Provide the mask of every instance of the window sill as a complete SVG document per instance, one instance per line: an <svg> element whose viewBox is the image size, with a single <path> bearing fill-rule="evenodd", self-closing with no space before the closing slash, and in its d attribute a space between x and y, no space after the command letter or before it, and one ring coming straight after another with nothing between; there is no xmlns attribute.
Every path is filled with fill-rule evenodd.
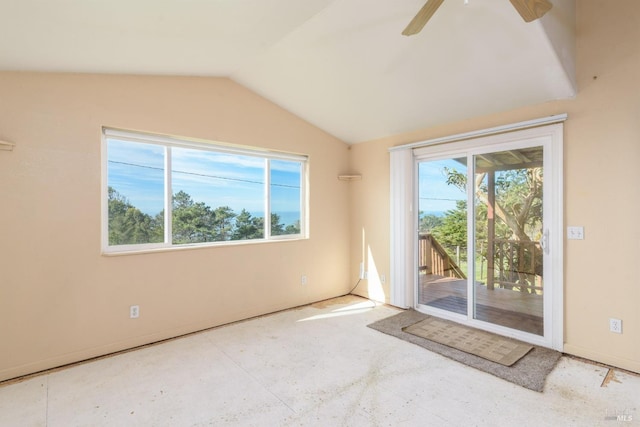
<svg viewBox="0 0 640 427"><path fill-rule="evenodd" d="M107 249L102 248L101 255L103 256L110 257L159 253L181 251L218 248L225 248L252 245L270 244L288 242L296 242L310 239L307 237L299 236L291 237L274 238L267 240L263 239L259 240L227 241L221 242L199 243L161 247L156 247L135 249L119 250L114 247Z"/></svg>

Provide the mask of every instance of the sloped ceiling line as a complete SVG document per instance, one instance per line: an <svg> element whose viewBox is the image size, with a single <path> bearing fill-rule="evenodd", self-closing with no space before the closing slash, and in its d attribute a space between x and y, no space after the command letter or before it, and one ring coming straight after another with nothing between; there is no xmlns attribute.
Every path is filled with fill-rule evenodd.
<svg viewBox="0 0 640 427"><path fill-rule="evenodd" d="M203 2L185 2L181 0L151 0L95 2L80 0L0 0L0 70L206 76L229 77L347 143L356 143L472 117L568 97L575 96L574 0L552 0L555 7L540 20L525 24L507 0L453 0L445 1L421 33L409 38L400 34L425 0L218 0Z"/></svg>

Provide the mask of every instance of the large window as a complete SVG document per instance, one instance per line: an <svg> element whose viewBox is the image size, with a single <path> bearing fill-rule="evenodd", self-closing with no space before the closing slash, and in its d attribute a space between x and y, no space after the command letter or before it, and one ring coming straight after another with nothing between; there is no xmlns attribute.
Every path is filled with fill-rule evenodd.
<svg viewBox="0 0 640 427"><path fill-rule="evenodd" d="M103 133L103 252L125 252L182 246L228 244L240 241L303 238L306 234L306 156L219 144L193 141L104 128Z"/></svg>

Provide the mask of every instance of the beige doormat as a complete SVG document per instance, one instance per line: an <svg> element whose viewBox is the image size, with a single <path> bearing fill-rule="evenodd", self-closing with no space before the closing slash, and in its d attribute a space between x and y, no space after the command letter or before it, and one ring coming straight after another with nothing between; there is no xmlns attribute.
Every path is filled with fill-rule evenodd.
<svg viewBox="0 0 640 427"><path fill-rule="evenodd" d="M506 366L434 341L405 332L403 329L424 320L429 316L414 310L408 309L368 325L371 328L399 339L419 346L425 349L508 381L526 388L540 392L544 391L544 385L547 375L551 372L562 355L560 352L542 347L536 346L517 362L510 366Z"/></svg>
<svg viewBox="0 0 640 427"><path fill-rule="evenodd" d="M532 350L533 346L488 332L478 330L446 320L428 316L426 319L404 328L403 331L420 337L434 341L506 366L511 366Z"/></svg>

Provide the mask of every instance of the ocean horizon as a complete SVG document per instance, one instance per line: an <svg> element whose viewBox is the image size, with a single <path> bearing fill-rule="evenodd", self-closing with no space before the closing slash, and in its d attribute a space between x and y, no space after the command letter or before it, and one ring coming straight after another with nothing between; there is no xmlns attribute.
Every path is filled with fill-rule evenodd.
<svg viewBox="0 0 640 427"><path fill-rule="evenodd" d="M280 221L285 227L289 225L295 225L295 223L301 219L299 211L284 211L282 212L273 212L278 214L280 218ZM252 217L261 217L265 214L261 211L259 212L249 212Z"/></svg>

